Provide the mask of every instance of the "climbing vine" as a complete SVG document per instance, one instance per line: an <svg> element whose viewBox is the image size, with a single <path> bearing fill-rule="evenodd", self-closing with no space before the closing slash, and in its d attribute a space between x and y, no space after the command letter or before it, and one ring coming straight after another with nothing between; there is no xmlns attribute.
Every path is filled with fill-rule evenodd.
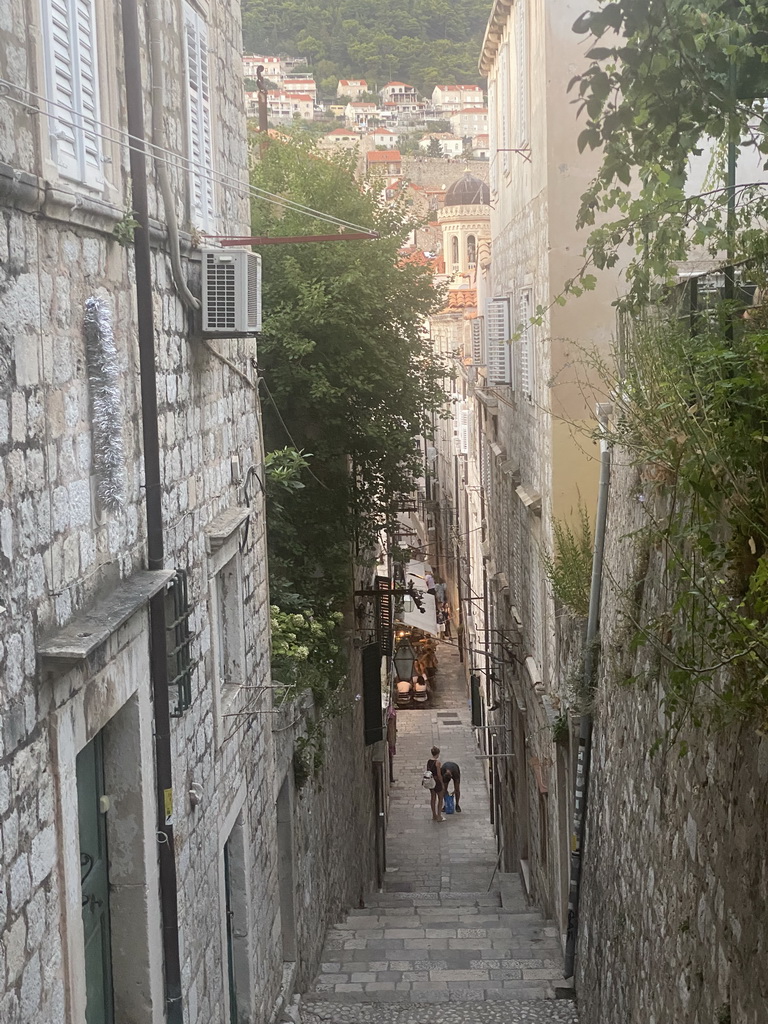
<svg viewBox="0 0 768 1024"><path fill-rule="evenodd" d="M564 519L553 519L554 554L542 549L542 558L545 574L551 585L555 595L564 606L575 615L582 617L588 616L592 566L593 548L592 531L587 508L580 502L574 525Z"/></svg>
<svg viewBox="0 0 768 1024"><path fill-rule="evenodd" d="M602 151L602 165L582 198L578 224L591 228L584 269L615 266L629 248L635 251L625 270L630 291L624 304L637 308L655 297L659 285L672 280L678 261L709 256L730 263L766 257L768 195L762 171L768 152L765 116L765 70L768 59L768 8L759 0L664 0L644 5L631 0L604 0L578 18L573 30L584 37L588 67L569 84L582 123L578 148ZM726 165L729 142L739 160L739 183L729 184Z"/></svg>
<svg viewBox="0 0 768 1024"><path fill-rule="evenodd" d="M648 314L636 320L627 343L614 355L618 372L601 363L601 370L616 400L608 440L628 454L641 471L644 527L640 536L660 585L651 597L640 587L627 596L625 612L632 624L635 661L645 665L645 675L661 677L671 734L676 736L686 723L713 729L742 720L761 730L768 725L768 332L756 326L761 317L739 322L733 338L725 328L731 311L720 309L701 321L694 336L672 314Z"/></svg>

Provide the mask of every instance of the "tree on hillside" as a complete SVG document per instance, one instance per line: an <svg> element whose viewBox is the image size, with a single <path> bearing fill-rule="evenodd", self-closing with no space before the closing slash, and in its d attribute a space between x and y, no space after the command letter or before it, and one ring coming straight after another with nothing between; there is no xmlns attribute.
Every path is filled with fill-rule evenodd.
<svg viewBox="0 0 768 1024"><path fill-rule="evenodd" d="M278 605L287 607L297 593L308 604L338 607L349 591L352 542L368 543L386 520L399 493L408 491L421 468L415 438L428 432L432 414L441 404L439 381L444 370L436 365L421 329L437 298L428 271L399 263L398 251L409 230L401 210L379 203L378 191L356 182L350 161L319 159L306 145L273 142L251 174L254 186L379 232L382 238L372 241L279 245L265 249L263 291L264 323L259 342L259 366L267 390L264 413L267 449L281 449L288 445L312 454L308 471L283 514L283 528L270 536L270 577ZM256 235L328 234L328 225L284 207L253 200L253 230Z"/></svg>
<svg viewBox="0 0 768 1024"><path fill-rule="evenodd" d="M636 301L647 301L653 281L666 279L674 262L702 248L730 263L766 254L765 224L768 213L768 190L763 180L735 187L728 180L728 147L757 169L766 165L768 138L765 129L764 97L768 94L768 7L759 0L701 0L695 4L685 0L639 5L631 0L613 0L581 15L573 29L592 38L590 67L570 84L584 125L578 146L603 150L602 168L582 200L580 224L601 225L592 231L588 249L597 267L614 265L623 242L634 244L637 254L627 273ZM691 194L695 160L705 148L712 150L713 162L704 187Z"/></svg>
<svg viewBox="0 0 768 1024"><path fill-rule="evenodd" d="M242 0L244 48L251 52L285 52L308 57L323 70L322 77L352 78L362 77L381 86L391 79L404 80L425 92L441 81L478 82L477 59L489 9L488 0L390 0L385 5L376 0L340 0L333 4L310 0Z"/></svg>

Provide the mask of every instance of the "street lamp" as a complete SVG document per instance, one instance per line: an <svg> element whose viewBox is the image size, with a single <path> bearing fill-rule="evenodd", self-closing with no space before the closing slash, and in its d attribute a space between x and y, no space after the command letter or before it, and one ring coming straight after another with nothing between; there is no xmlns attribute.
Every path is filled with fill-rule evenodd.
<svg viewBox="0 0 768 1024"><path fill-rule="evenodd" d="M405 640L399 646L393 658L393 664L397 677L398 682L410 681L412 679L414 662L417 658L409 640Z"/></svg>

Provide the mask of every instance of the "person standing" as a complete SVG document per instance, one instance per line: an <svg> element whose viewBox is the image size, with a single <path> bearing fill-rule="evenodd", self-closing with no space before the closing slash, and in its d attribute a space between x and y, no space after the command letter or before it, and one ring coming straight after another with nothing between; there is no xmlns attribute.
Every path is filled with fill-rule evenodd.
<svg viewBox="0 0 768 1024"><path fill-rule="evenodd" d="M438 821L446 821L442 814L443 805L444 787L441 762L439 760L440 748L434 746L430 749L432 757L427 761L426 770L430 772L435 780L435 788L430 791L430 797L432 816L433 820Z"/></svg>
<svg viewBox="0 0 768 1024"><path fill-rule="evenodd" d="M457 763L450 761L442 763L441 770L441 774L443 785L443 796L447 793L449 783L453 781L453 794L455 798L455 811L461 813L460 800L460 780L461 778L460 769Z"/></svg>
<svg viewBox="0 0 768 1024"><path fill-rule="evenodd" d="M443 624L445 637L448 641L452 639L451 628L451 613L450 606L446 600L442 604L441 608L443 615Z"/></svg>
<svg viewBox="0 0 768 1024"><path fill-rule="evenodd" d="M426 589L428 594L434 595L436 594L435 585L435 580L433 574L429 570L425 575L424 580Z"/></svg>

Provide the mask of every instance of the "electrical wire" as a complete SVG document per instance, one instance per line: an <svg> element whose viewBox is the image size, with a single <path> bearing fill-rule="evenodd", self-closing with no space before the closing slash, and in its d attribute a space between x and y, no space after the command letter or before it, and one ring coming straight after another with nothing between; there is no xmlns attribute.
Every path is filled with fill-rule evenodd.
<svg viewBox="0 0 768 1024"><path fill-rule="evenodd" d="M250 184L246 184L238 178L220 171L208 170L192 159L155 144L148 140L139 140L128 132L100 120L84 116L74 108L50 99L43 94L28 89L0 77L0 90L15 90L48 106L70 114L78 123L73 126L109 143L118 145L127 150L137 143L142 144L149 155L185 172L193 172L205 180L216 182L242 195L252 197L312 218L324 221L338 227L371 234L372 229L324 212ZM3 98L49 118L56 118L56 113L14 97L6 91ZM114 135L109 135L92 127L79 126L98 126Z"/></svg>

